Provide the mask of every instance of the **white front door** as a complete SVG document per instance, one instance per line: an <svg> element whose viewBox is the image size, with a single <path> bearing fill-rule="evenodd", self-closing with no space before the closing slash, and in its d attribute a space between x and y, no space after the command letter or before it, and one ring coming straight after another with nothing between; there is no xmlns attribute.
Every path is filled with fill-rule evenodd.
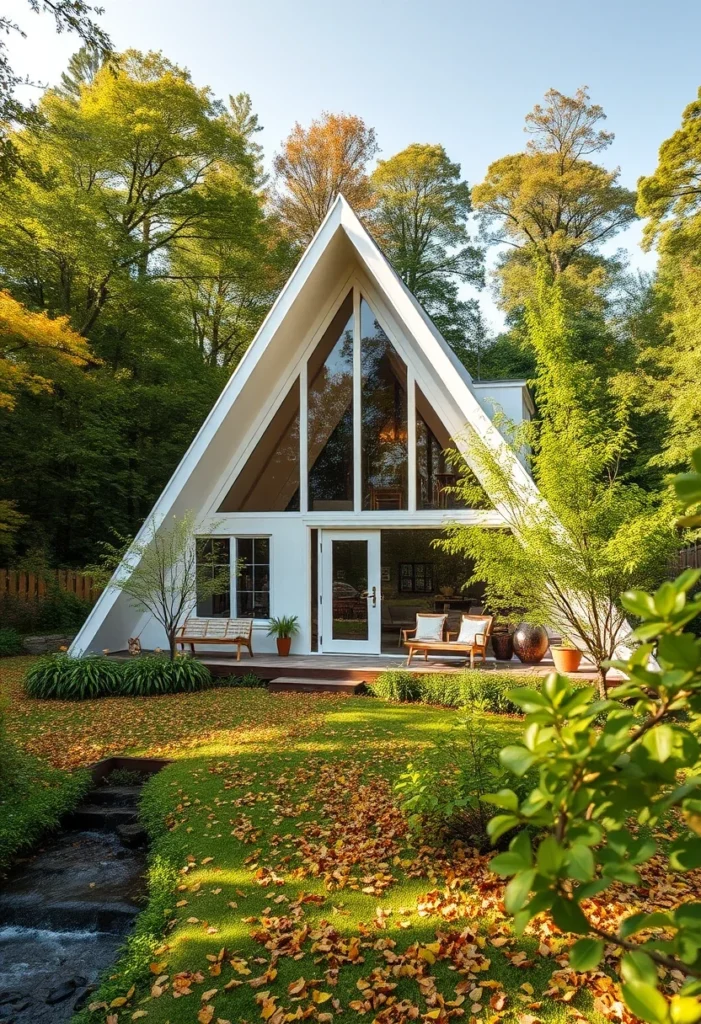
<svg viewBox="0 0 701 1024"><path fill-rule="evenodd" d="M380 653L381 637L380 551L380 531L324 531L320 532L320 593L321 651L328 653Z"/></svg>

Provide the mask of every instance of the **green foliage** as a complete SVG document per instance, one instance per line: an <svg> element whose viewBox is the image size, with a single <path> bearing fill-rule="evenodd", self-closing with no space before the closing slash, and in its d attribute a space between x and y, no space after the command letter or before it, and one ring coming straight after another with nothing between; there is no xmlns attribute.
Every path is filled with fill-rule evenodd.
<svg viewBox="0 0 701 1024"><path fill-rule="evenodd" d="M58 826L63 815L76 806L91 784L89 772L70 773L56 769L22 751L6 734L2 712L0 709L0 871L6 869L15 855L31 846L45 832Z"/></svg>
<svg viewBox="0 0 701 1024"><path fill-rule="evenodd" d="M43 656L29 668L25 681L25 687L29 696L40 699L77 700L91 699L115 694L120 689L122 672L120 663L112 661L100 655L89 655L78 659L62 653Z"/></svg>
<svg viewBox="0 0 701 1024"><path fill-rule="evenodd" d="M92 607L91 603L81 599L74 594L56 589L45 598L33 600L21 599L13 595L7 595L3 598L2 609L3 622L21 634L63 632L71 633L81 627Z"/></svg>
<svg viewBox="0 0 701 1024"><path fill-rule="evenodd" d="M119 694L127 696L149 696L170 693L193 692L210 687L212 679L209 671L203 663L189 656L179 655L173 659L160 655L142 655L123 663L119 689Z"/></svg>
<svg viewBox="0 0 701 1024"><path fill-rule="evenodd" d="M597 127L605 117L602 107L592 103L586 89L580 89L570 98L551 88L545 96L546 106L537 105L527 117L526 131L532 136L524 152L507 155L490 165L484 182L473 189L473 202L480 215L491 242L508 243L508 254L502 257L498 272L504 308L515 309L533 295L536 268L543 260L571 297L583 304L596 303L598 293L617 264L600 253L601 246L635 218L635 194L620 185L620 169L611 171L587 158L609 147L614 135Z"/></svg>
<svg viewBox="0 0 701 1024"><path fill-rule="evenodd" d="M485 795L506 784L508 772L499 760L500 745L493 733L485 727L481 715L484 705L464 716L455 730L456 735L441 745L449 747L448 756L436 757L439 751L436 746L421 763L411 763L399 777L394 787L408 816L409 826L416 836L427 840L457 838L480 849L486 848L489 844L487 829L490 813L484 801ZM451 766L448 771L443 767L446 763Z"/></svg>
<svg viewBox="0 0 701 1024"><path fill-rule="evenodd" d="M112 579L110 585L123 592L135 607L149 612L163 628L168 639L171 660L175 658L177 629L185 617L190 614L197 601L228 591L230 584L229 567L224 568L212 562L213 554L204 555L197 538L197 521L194 512L188 511L179 517L173 516L166 520L159 520L152 514L144 525L138 537L130 544L122 566ZM119 552L114 550L115 561L119 563Z"/></svg>
<svg viewBox="0 0 701 1024"><path fill-rule="evenodd" d="M29 696L40 699L85 700L108 696L149 696L170 693L193 692L208 688L212 685L212 678L208 669L198 660L181 654L172 660L162 655L142 655L126 661L114 661L102 655L87 655L80 658L69 657L66 653L42 656L29 670L25 680L25 687Z"/></svg>
<svg viewBox="0 0 701 1024"><path fill-rule="evenodd" d="M466 181L461 180L461 166L451 161L442 145L413 143L387 160L380 160L372 176L375 204L371 217L371 225L389 259L408 287L424 306L446 338L461 356L473 346L482 325L477 301L462 301L458 295L460 283L482 286L484 278L482 250L471 241L467 226L471 208L470 190Z"/></svg>
<svg viewBox="0 0 701 1024"><path fill-rule="evenodd" d="M538 680L529 675L507 672L468 670L458 673L414 673L404 670L385 671L375 680L368 684L370 691L380 699L403 702L417 702L452 707L481 708L495 714L519 714L520 708L508 697L515 684L522 680L538 685Z"/></svg>
<svg viewBox="0 0 701 1024"><path fill-rule="evenodd" d="M584 354L581 343L581 316L569 306L562 288L543 267L538 276L538 296L527 305L528 332L538 365L536 382L540 419L511 433L512 460L501 459L484 440L471 433L465 440L482 471L483 487L504 516L508 531L491 531L457 525L450 527L443 549L474 561L472 580L484 583L486 604L495 611L560 628L585 650L599 669L605 687L605 661L612 657L628 628L618 596L623 590L656 585L664 574L667 561L679 542L674 527L675 502L669 492L652 493L626 478L622 468L635 445L631 427L632 399L618 387L618 377L606 369L608 346L599 338L599 353ZM533 473L543 500L525 500L515 458L526 444L531 446ZM464 481L458 486L469 506L474 502L474 488Z"/></svg>
<svg viewBox="0 0 701 1024"><path fill-rule="evenodd" d="M642 882L638 868L654 856L665 857L667 872L687 871L701 866L701 812L698 733L701 721L701 641L684 628L701 613L701 596L689 597L701 574L689 569L674 581L664 582L653 594L634 589L621 596L625 609L641 621L633 636L640 644L626 660L612 663L628 677L604 700L596 700L594 688L574 689L569 681L552 673L540 692L522 688L511 695L527 714L522 742L502 749L501 762L519 779L530 771L538 772L538 783L524 800L512 789L503 788L488 798L501 810L488 824L493 842L526 823L540 834L534 845L527 832L520 832L491 864L494 871L510 878L504 902L520 932L536 914L547 911L561 930L582 936L572 949L571 962L576 969L595 969L608 943L621 948L622 995L631 1011L651 1024L701 1019L701 903L688 903L649 914L637 913L625 917L615 933L591 918L586 899L595 895L601 901L612 886L638 886ZM701 472L676 479L676 493L691 509L701 501ZM667 848L659 851L655 837L669 814L681 810L679 834ZM671 999L659 991L656 964L688 980ZM695 456L695 469L701 468L701 450ZM631 821L645 827L644 832L631 829Z"/></svg>
<svg viewBox="0 0 701 1024"><path fill-rule="evenodd" d="M252 688L265 688L268 683L253 672L248 672L240 676L231 676L215 680L215 685L231 687Z"/></svg>
<svg viewBox="0 0 701 1024"><path fill-rule="evenodd" d="M7 657L21 654L24 650L22 638L18 631L9 627L0 628L0 657Z"/></svg>
<svg viewBox="0 0 701 1024"><path fill-rule="evenodd" d="M268 635L280 638L286 638L293 637L298 634L299 630L298 616L293 616L271 617L269 624Z"/></svg>

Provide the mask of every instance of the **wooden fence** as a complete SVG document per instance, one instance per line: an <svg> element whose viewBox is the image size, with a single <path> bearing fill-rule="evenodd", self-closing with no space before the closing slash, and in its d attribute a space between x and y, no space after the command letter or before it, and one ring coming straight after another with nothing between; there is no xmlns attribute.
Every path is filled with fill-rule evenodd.
<svg viewBox="0 0 701 1024"><path fill-rule="evenodd" d="M0 601L6 597L11 597L21 600L35 600L45 598L56 584L61 591L72 593L82 600L94 602L100 594L100 588L96 587L91 577L83 575L73 570L52 570L48 577L10 569L0 569Z"/></svg>
<svg viewBox="0 0 701 1024"><path fill-rule="evenodd" d="M695 541L679 550L672 560L670 576L674 577L686 569L690 568L695 569L701 568L701 541Z"/></svg>

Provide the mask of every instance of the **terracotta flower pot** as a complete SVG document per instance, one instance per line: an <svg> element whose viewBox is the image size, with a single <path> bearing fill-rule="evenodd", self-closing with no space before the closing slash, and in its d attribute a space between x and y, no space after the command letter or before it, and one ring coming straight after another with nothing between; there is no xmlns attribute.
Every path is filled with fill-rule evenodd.
<svg viewBox="0 0 701 1024"><path fill-rule="evenodd" d="M491 640L495 658L500 661L511 661L514 652L513 637L512 633L502 632L500 633L492 633Z"/></svg>
<svg viewBox="0 0 701 1024"><path fill-rule="evenodd" d="M546 654L549 642L546 630L541 626L535 626L524 622L519 625L513 636L513 643L514 651L521 662L529 664L538 664Z"/></svg>
<svg viewBox="0 0 701 1024"><path fill-rule="evenodd" d="M551 651L555 667L558 672L564 674L577 672L582 659L582 652L577 649L558 646L551 646Z"/></svg>
<svg viewBox="0 0 701 1024"><path fill-rule="evenodd" d="M286 657L290 654L292 639L291 637L278 637L276 640L278 655L282 657Z"/></svg>

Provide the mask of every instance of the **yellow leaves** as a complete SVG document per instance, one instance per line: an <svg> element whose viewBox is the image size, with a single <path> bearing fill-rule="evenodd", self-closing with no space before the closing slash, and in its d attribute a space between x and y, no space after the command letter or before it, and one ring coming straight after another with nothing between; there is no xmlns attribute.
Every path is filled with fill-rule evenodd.
<svg viewBox="0 0 701 1024"><path fill-rule="evenodd" d="M305 989L306 985L306 980L304 977L300 977L300 978L293 982L288 985L288 994L292 996L299 995Z"/></svg>
<svg viewBox="0 0 701 1024"><path fill-rule="evenodd" d="M203 866L213 862L214 858L215 857L209 856L201 860L200 863Z"/></svg>
<svg viewBox="0 0 701 1024"><path fill-rule="evenodd" d="M51 319L46 312L32 312L5 291L0 290L0 408L13 409L16 403L14 395L18 388L23 387L35 393L51 389L51 382L47 378L32 373L21 357L22 351L42 350L51 352L59 358L76 365L84 365L92 359L86 339L71 328L68 316ZM9 359L5 354L11 351L13 356Z"/></svg>
<svg viewBox="0 0 701 1024"><path fill-rule="evenodd" d="M152 962L149 967L151 973L155 975L159 975L163 973L167 966L167 962Z"/></svg>
<svg viewBox="0 0 701 1024"><path fill-rule="evenodd" d="M315 990L312 993L312 998L314 1003L318 1004L322 1004L332 998L332 994L327 992L322 992Z"/></svg>
<svg viewBox="0 0 701 1024"><path fill-rule="evenodd" d="M110 1008L116 1008L124 1006L129 1000L125 997L115 997L110 1003Z"/></svg>
<svg viewBox="0 0 701 1024"><path fill-rule="evenodd" d="M213 988L202 993L200 998L203 1003L207 1003L217 994L218 990L217 988Z"/></svg>
<svg viewBox="0 0 701 1024"><path fill-rule="evenodd" d="M210 1024L214 1015L214 1006L210 1005L205 1005L198 1011L197 1018L199 1024Z"/></svg>
<svg viewBox="0 0 701 1024"><path fill-rule="evenodd" d="M147 1016L148 1015L148 1011L142 1009L138 1009L132 1013L131 1018L133 1020L137 1020Z"/></svg>

